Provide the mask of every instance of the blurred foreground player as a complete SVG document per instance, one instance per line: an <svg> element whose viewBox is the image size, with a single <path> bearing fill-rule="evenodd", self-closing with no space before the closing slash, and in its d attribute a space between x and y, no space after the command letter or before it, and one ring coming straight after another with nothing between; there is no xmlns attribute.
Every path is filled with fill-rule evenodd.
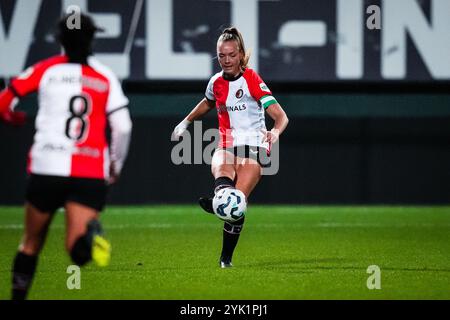
<svg viewBox="0 0 450 320"><path fill-rule="evenodd" d="M132 125L127 106L128 102L115 75L91 56L92 52L91 48L95 32L99 30L88 16L80 14L80 28L69 28L68 19L73 17L67 16L58 23L58 39L64 49L65 54L53 57L39 62L12 80L7 88L0 93L0 119L11 124L20 125L25 122L25 113L13 111L18 99L37 90L39 107L35 123L36 131L33 144L29 154L28 165L29 179L26 194L24 235L13 264L12 277L12 298L18 300L25 299L32 282L38 261L38 255L43 247L49 226L57 209L64 207L66 222L66 249L74 263L81 267L93 259L99 267L109 265L111 245L102 235L102 230L98 219L106 200L108 185L115 182L119 176L128 151ZM108 149L106 131L107 121L111 129L111 145Z"/></svg>

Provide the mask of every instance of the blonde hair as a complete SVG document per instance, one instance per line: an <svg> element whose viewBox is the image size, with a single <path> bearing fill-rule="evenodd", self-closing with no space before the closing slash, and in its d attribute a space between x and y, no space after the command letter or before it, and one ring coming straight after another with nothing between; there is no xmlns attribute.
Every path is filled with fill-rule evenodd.
<svg viewBox="0 0 450 320"><path fill-rule="evenodd" d="M242 70L244 70L249 67L248 66L249 61L250 57L250 53L246 51L244 41L242 35L237 28L233 27L229 27L229 28L224 29L222 33L219 37L218 42L231 41L233 40L237 42L238 48L240 53L242 53L242 57L240 61L240 66Z"/></svg>

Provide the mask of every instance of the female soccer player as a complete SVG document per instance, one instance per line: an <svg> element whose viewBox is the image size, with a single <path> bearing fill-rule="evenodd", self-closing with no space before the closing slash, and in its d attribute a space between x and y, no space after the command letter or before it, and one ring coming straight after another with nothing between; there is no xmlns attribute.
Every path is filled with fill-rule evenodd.
<svg viewBox="0 0 450 320"><path fill-rule="evenodd" d="M38 99L39 107L35 123L36 131L33 144L29 154L28 169L30 174L26 194L24 235L13 264L13 280L12 299L25 299L35 273L39 253L43 247L49 226L57 209L64 206L66 217L66 248L74 263L81 266L93 259L99 266L108 265L110 254L110 244L103 236L98 216L105 204L108 183L112 183L118 178L128 151L132 124L127 106L128 102L115 75L91 56L91 45L95 32L99 30L88 16L80 15L80 28L70 28L66 22L69 16L62 19L58 25L58 38L65 50L65 54L44 60L27 69L24 73L12 80L7 88L0 93L0 119L13 124L20 124L24 122L24 114L13 110L18 99L32 92L38 91L39 95ZM111 147L109 152L106 135L106 124L108 120L111 130Z"/></svg>
<svg viewBox="0 0 450 320"><path fill-rule="evenodd" d="M249 55L246 51L241 33L234 26L224 30L217 41L217 55L222 71L214 75L210 80L206 89L205 96L189 114L186 118L175 127L172 137L176 138L182 135L191 122L200 118L215 107L218 113L220 140L212 159L211 170L215 180L214 193L223 188L234 187L242 191L247 199L261 177L262 166L267 165L267 161L260 161L270 154L270 146L278 140L279 136L285 129L288 123L288 119L283 109L278 103L267 86L256 72L248 67ZM242 230L245 217L233 223L224 222L222 251L219 264L223 268L231 267L232 256ZM199 203L202 208L209 213L213 213L212 204L212 198L200 198ZM274 126L272 130L266 131L264 111L274 120Z"/></svg>

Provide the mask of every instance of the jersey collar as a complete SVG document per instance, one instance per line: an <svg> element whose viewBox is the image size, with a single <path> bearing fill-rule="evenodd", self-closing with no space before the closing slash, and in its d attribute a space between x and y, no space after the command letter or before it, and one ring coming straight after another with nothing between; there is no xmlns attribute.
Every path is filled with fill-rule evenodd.
<svg viewBox="0 0 450 320"><path fill-rule="evenodd" d="M234 81L238 79L242 76L244 72L240 72L237 76L233 77L223 72L222 71L222 76L224 80L229 81Z"/></svg>

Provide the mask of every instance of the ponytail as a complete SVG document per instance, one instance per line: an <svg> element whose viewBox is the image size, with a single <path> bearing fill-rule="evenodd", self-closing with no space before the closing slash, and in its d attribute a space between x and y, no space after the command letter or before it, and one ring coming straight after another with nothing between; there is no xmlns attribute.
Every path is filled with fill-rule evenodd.
<svg viewBox="0 0 450 320"><path fill-rule="evenodd" d="M243 54L241 55L243 56L240 62L241 69L244 70L249 67L248 66L248 65L250 57L250 53L246 51L244 41L242 35L237 28L233 27L229 27L229 28L224 29L218 40L218 42L230 41L235 40L237 43L239 50L239 52Z"/></svg>

